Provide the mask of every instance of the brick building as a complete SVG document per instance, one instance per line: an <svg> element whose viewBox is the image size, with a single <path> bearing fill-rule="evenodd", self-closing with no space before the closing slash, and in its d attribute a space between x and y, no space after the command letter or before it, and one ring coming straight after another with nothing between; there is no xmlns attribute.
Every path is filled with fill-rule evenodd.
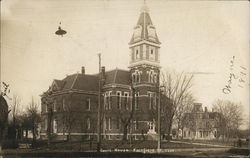
<svg viewBox="0 0 250 158"><path fill-rule="evenodd" d="M183 138L186 139L214 139L218 137L219 135L219 126L221 122L221 115L220 113L211 111L209 112L206 106L203 111L202 104L200 103L195 103L193 108L192 112L188 113L185 114L185 125L183 131Z"/></svg>
<svg viewBox="0 0 250 158"><path fill-rule="evenodd" d="M49 89L41 95L42 111L42 116L43 120L41 128L41 137L45 139L49 127L53 133L53 138L60 139L65 139L69 137L76 139L95 139L97 134L98 95L99 93L99 82L101 89L101 134L103 139L122 139L124 135L128 137L133 137L133 139L148 139L155 137L157 129L157 112L159 100L159 85L160 63L159 55L160 43L156 33L156 29L151 20L147 7L143 6L136 26L135 26L133 35L129 43L130 55L130 59L129 70L113 69L115 70L105 71L105 67L102 67L100 74L94 75L85 74L85 70L83 66L81 73L73 74L61 80L54 80ZM163 114L165 105L162 100L161 111ZM162 117L163 122L165 117Z"/></svg>

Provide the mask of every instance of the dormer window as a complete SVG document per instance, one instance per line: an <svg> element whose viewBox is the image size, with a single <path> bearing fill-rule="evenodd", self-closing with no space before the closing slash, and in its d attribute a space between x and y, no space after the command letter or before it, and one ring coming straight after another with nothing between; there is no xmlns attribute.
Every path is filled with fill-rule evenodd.
<svg viewBox="0 0 250 158"><path fill-rule="evenodd" d="M142 27L139 25L137 25L134 29L134 36L133 36L135 41L137 41L141 39L141 37Z"/></svg>
<svg viewBox="0 0 250 158"><path fill-rule="evenodd" d="M148 28L148 33L149 39L155 41L156 37L156 33L155 28L153 25L149 25Z"/></svg>

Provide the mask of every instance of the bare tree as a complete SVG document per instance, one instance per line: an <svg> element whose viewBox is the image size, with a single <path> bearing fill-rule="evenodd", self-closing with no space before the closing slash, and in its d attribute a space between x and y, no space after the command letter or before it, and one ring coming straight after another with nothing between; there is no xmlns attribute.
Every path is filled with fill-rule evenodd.
<svg viewBox="0 0 250 158"><path fill-rule="evenodd" d="M4 140L5 135L7 127L8 119L8 115L9 111L8 110L8 106L6 101L2 95L0 93L0 153L2 149L2 144Z"/></svg>
<svg viewBox="0 0 250 158"><path fill-rule="evenodd" d="M177 113L178 109L180 109L180 106L182 106L186 100L187 97L191 95L191 91L190 90L192 86L192 82L193 76L189 76L183 73L183 72L179 74L175 73L171 73L167 71L166 71L161 74L161 83L164 88L164 92L163 92L166 96L166 97L170 99L170 104L167 105L168 110L166 112L166 117L168 118L166 123L168 127L167 131L168 137L169 138L170 138L170 134L172 127L174 117Z"/></svg>
<svg viewBox="0 0 250 158"><path fill-rule="evenodd" d="M20 120L20 111L21 99L18 95L14 94L12 99L12 103L10 105L10 111L11 109L10 116L10 122L8 131L8 135L11 137L12 141L12 146L15 147L17 146L17 141L18 137L22 136L17 134L20 134L20 130L19 126Z"/></svg>
<svg viewBox="0 0 250 158"><path fill-rule="evenodd" d="M18 116L21 100L21 99L18 95L14 94L12 99L11 112L12 117L13 125L16 126L17 116Z"/></svg>
<svg viewBox="0 0 250 158"><path fill-rule="evenodd" d="M38 126L41 119L38 109L38 105L34 102L34 100L32 96L32 100L27 109L27 115L29 123L31 127L30 126L32 133L33 137L32 142L32 146L34 147L36 143L36 139L38 134Z"/></svg>
<svg viewBox="0 0 250 158"><path fill-rule="evenodd" d="M63 112L62 116L63 124L64 127L63 127L66 132L67 130L68 135L67 136L67 140L69 141L71 140L71 136L72 130L76 124L78 119L77 112L75 108L72 103L73 101L72 95L74 94L70 94L68 97L67 101L63 106Z"/></svg>
<svg viewBox="0 0 250 158"><path fill-rule="evenodd" d="M174 119L177 125L177 139L179 135L179 130L181 130L182 132L182 137L183 139L183 130L186 123L186 121L185 114L189 112L191 112L193 106L194 100L193 96L189 93L187 93L186 96L183 97L183 102L182 100L179 106L177 106L175 114Z"/></svg>
<svg viewBox="0 0 250 158"><path fill-rule="evenodd" d="M213 104L213 110L221 114L223 116L221 117L220 118L219 122L219 127L220 135L229 139L229 138L236 137L238 136L239 128L242 123L243 119L242 118L242 104L229 101L230 100L223 100L217 99Z"/></svg>
<svg viewBox="0 0 250 158"><path fill-rule="evenodd" d="M51 94L52 96L52 92L50 91L49 91L45 93L44 102L46 104L47 114L47 138L48 136L47 143L48 147L50 147L50 145L52 137L52 120L54 115L53 108L53 103L54 103Z"/></svg>

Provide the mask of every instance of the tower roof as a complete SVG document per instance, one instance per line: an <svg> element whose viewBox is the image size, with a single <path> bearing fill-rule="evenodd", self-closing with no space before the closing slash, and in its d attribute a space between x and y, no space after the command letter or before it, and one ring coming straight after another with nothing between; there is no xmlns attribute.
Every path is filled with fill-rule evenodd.
<svg viewBox="0 0 250 158"><path fill-rule="evenodd" d="M134 29L134 32L132 37L129 43L129 44L133 44L140 41L145 40L159 44L160 44L160 42L156 33L156 30L154 26L150 17L148 8L144 2L144 5L142 6L140 15L137 23Z"/></svg>

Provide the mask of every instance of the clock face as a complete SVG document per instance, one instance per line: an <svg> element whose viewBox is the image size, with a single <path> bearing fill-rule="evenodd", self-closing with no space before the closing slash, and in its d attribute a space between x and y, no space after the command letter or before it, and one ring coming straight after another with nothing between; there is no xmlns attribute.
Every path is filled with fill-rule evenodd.
<svg viewBox="0 0 250 158"><path fill-rule="evenodd" d="M148 36L152 38L156 38L156 31L154 26L150 25L148 27Z"/></svg>
<svg viewBox="0 0 250 158"><path fill-rule="evenodd" d="M141 39L142 27L139 25L137 25L134 29L134 38L135 40L140 39Z"/></svg>

